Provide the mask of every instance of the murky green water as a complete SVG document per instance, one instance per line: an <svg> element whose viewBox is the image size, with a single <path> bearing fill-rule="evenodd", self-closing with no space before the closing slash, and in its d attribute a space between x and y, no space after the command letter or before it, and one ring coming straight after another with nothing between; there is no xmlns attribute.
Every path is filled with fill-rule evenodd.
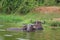
<svg viewBox="0 0 60 40"><path fill-rule="evenodd" d="M46 31L47 30L33 32L12 32L4 31L0 31L0 40L60 40L60 29L52 29L54 30L50 29L52 30Z"/></svg>

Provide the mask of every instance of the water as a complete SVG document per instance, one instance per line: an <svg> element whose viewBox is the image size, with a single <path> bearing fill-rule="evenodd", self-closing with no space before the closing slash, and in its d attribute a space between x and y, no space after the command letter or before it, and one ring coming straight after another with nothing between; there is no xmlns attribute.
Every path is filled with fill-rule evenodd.
<svg viewBox="0 0 60 40"><path fill-rule="evenodd" d="M47 31L47 30L32 32L12 32L10 31L11 32L7 31L0 31L0 40L60 40L60 29L54 29L52 30L53 29Z"/></svg>

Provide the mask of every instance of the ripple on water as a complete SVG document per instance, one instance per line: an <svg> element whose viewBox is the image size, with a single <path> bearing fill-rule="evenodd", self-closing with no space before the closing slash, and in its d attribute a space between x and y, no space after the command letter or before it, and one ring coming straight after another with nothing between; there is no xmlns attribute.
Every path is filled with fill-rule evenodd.
<svg viewBox="0 0 60 40"><path fill-rule="evenodd" d="M5 25L0 25L0 27L3 27Z"/></svg>
<svg viewBox="0 0 60 40"><path fill-rule="evenodd" d="M28 39L20 38L16 38L16 39L21 40L30 40Z"/></svg>
<svg viewBox="0 0 60 40"><path fill-rule="evenodd" d="M4 38L0 36L0 40L4 40Z"/></svg>
<svg viewBox="0 0 60 40"><path fill-rule="evenodd" d="M0 30L1 31L5 31L7 30L1 29Z"/></svg>
<svg viewBox="0 0 60 40"><path fill-rule="evenodd" d="M4 36L10 37L14 35L5 34Z"/></svg>

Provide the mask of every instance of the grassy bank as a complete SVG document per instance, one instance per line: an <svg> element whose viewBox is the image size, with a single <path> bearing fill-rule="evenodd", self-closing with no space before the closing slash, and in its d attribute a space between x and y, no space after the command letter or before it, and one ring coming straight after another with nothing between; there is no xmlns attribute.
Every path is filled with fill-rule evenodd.
<svg viewBox="0 0 60 40"><path fill-rule="evenodd" d="M60 16L60 14L56 13L29 13L26 15L19 15L9 14L11 15L0 14L0 25L5 25L3 26L4 28L9 27L19 27L23 25L23 24L27 24L32 22L36 20L39 20L43 22L45 21L45 25L44 23L43 26L46 25L46 26L50 26L50 23L53 24L50 22L54 21L51 19L56 18L60 18L59 14ZM2 28L1 26L0 28ZM32 21L31 22L31 20L32 20Z"/></svg>

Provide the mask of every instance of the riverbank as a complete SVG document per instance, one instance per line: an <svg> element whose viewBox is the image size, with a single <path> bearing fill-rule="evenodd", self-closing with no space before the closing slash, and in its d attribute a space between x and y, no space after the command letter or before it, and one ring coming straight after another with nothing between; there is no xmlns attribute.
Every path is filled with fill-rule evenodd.
<svg viewBox="0 0 60 40"><path fill-rule="evenodd" d="M22 15L16 15L12 14L8 15L4 14L6 15L2 14L0 14L0 25L5 25L1 28L12 27L20 27L24 24L27 24L32 22L36 20L39 20L43 22L45 21L45 24L42 24L44 25L42 26L47 25L48 27L53 20L53 18L60 18L60 14L54 13L50 13L46 14L42 13L29 13L25 15L20 16ZM31 20L32 20L32 21L31 22ZM55 21L55 20L54 19L54 21Z"/></svg>

